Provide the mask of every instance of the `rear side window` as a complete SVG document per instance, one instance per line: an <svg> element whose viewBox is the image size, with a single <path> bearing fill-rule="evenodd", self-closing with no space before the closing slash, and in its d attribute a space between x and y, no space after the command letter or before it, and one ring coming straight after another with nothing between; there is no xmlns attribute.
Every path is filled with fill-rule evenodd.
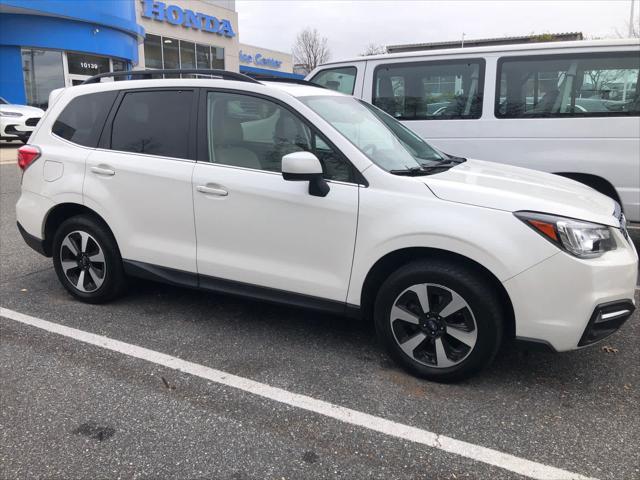
<svg viewBox="0 0 640 480"><path fill-rule="evenodd" d="M484 59L463 60L432 62L418 62L381 65L374 70L373 104L399 120L424 120L469 119L481 118L485 63Z"/></svg>
<svg viewBox="0 0 640 480"><path fill-rule="evenodd" d="M310 81L315 84L343 93L351 95L353 94L357 71L356 67L351 66L349 67L345 67L323 70L316 74Z"/></svg>
<svg viewBox="0 0 640 480"><path fill-rule="evenodd" d="M118 93L117 91L110 91L84 95L75 98L67 105L54 123L52 130L54 134L69 141L83 146L92 147L96 146L107 116Z"/></svg>
<svg viewBox="0 0 640 480"><path fill-rule="evenodd" d="M557 55L501 58L498 63L498 76L500 80L495 108L496 116L500 118L514 118L602 116L640 115L640 92L638 88L638 81L640 69L640 56L634 52L624 53L603 52L595 54Z"/></svg>
<svg viewBox="0 0 640 480"><path fill-rule="evenodd" d="M126 93L114 118L111 135L111 148L115 150L179 158L188 158L189 132L189 126L193 95L193 91L187 90L169 90L165 91L140 91Z"/></svg>

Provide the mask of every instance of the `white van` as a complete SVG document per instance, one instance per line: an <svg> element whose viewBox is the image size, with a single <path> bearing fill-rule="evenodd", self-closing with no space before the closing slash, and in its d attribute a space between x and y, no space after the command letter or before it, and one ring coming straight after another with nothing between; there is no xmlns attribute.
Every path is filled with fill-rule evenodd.
<svg viewBox="0 0 640 480"><path fill-rule="evenodd" d="M640 43L636 40L608 40L541 43L493 47L464 48L378 55L325 64L312 71L306 79L316 84L358 97L377 106L408 126L442 151L458 156L490 160L556 173L582 182L619 201L629 221L640 222L640 89L638 80L640 68Z"/></svg>

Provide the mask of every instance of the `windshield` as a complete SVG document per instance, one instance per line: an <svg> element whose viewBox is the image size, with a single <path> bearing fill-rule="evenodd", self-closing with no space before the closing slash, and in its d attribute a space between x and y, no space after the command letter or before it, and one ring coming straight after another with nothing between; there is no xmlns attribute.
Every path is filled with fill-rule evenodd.
<svg viewBox="0 0 640 480"><path fill-rule="evenodd" d="M329 123L377 165L388 171L416 169L425 166L432 166L444 160L445 156L431 147L422 139L400 123L375 107L350 97L344 96L314 96L298 98Z"/></svg>

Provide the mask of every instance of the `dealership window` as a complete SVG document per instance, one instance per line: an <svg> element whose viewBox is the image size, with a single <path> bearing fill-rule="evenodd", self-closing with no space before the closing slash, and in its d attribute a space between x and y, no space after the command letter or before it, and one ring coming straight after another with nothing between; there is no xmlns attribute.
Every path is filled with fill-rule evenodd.
<svg viewBox="0 0 640 480"><path fill-rule="evenodd" d="M119 107L113 122L111 137L111 148L115 150L179 158L187 158L188 154L189 130L189 122L193 91L187 90L168 90L164 91L131 92L126 94Z"/></svg>
<svg viewBox="0 0 640 480"><path fill-rule="evenodd" d="M373 104L400 120L422 120L465 119L480 118L482 111L482 105L485 61L480 59L434 62L417 62L385 65L377 67L374 73L374 91Z"/></svg>
<svg viewBox="0 0 640 480"><path fill-rule="evenodd" d="M27 102L28 105L34 106L46 109L48 105L48 98L51 91L65 86L62 52L56 51L33 49L22 49L22 64Z"/></svg>
<svg viewBox="0 0 640 480"><path fill-rule="evenodd" d="M217 69L224 69L225 67L224 52L224 48L220 47L211 46L212 68Z"/></svg>
<svg viewBox="0 0 640 480"><path fill-rule="evenodd" d="M180 60L181 68L186 69L192 69L196 67L195 48L195 44L190 42L180 41Z"/></svg>
<svg viewBox="0 0 640 480"><path fill-rule="evenodd" d="M340 68L322 70L311 79L311 82L321 86L347 94L353 94L357 71L355 67L344 67Z"/></svg>
<svg viewBox="0 0 640 480"><path fill-rule="evenodd" d="M224 69L225 65L224 58L224 48L220 47L199 44L167 37L162 37L155 35L147 34L144 41L145 63L145 68L154 69L179 69L177 68L188 69L196 68L205 69Z"/></svg>
<svg viewBox="0 0 640 480"><path fill-rule="evenodd" d="M638 85L640 70L640 57L633 53L619 53L607 52L600 54L587 54L501 58L498 65L499 93L496 99L495 111L498 118L520 118L586 116L640 115L640 92Z"/></svg>
<svg viewBox="0 0 640 480"><path fill-rule="evenodd" d="M144 52L146 68L155 69L159 69L163 68L162 51L162 40L160 36L149 34L147 34L144 41Z"/></svg>
<svg viewBox="0 0 640 480"><path fill-rule="evenodd" d="M171 38L163 37L163 41L162 43L163 49L163 53L164 69L176 69L180 68L179 47L179 41Z"/></svg>

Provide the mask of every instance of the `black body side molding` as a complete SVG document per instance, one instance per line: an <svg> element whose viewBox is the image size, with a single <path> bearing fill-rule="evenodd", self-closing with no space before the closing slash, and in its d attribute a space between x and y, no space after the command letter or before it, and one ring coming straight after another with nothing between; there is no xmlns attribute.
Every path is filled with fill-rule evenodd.
<svg viewBox="0 0 640 480"><path fill-rule="evenodd" d="M123 260L125 274L132 276L178 286L193 288L236 296L245 297L267 302L281 304L297 308L307 309L325 312L358 319L361 315L360 307L342 302L245 283L197 274L132 260Z"/></svg>

